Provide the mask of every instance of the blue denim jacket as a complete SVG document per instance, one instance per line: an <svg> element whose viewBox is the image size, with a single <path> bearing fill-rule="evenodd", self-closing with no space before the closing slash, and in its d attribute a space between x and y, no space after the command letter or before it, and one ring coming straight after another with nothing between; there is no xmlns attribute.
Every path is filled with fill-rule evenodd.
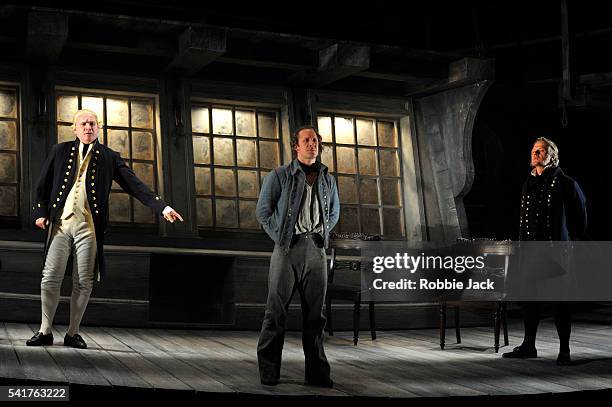
<svg viewBox="0 0 612 407"><path fill-rule="evenodd" d="M291 163L277 168L265 177L258 200L256 211L256 217L272 240L286 252L288 252L299 213L306 180L305 174L296 158ZM317 180L318 192L318 197L323 218L325 247L328 248L329 234L336 224L339 218L339 211L340 207L337 186L334 177L328 173L328 168L321 163Z"/></svg>

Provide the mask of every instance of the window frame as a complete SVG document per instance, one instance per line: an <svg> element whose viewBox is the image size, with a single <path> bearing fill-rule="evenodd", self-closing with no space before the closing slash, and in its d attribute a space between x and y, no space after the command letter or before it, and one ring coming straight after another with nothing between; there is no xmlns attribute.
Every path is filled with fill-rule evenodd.
<svg viewBox="0 0 612 407"><path fill-rule="evenodd" d="M268 173L275 168L261 167L261 155L260 142L275 142L279 148L279 165L283 164L282 160L284 149L280 124L281 118L281 111L268 106L263 107L259 105L249 104L223 104L218 101L212 103L205 100L191 100L191 108L199 107L208 109L208 123L209 129L208 133L191 131L191 137L201 137L209 141L210 157L210 162L206 164L194 163L194 168L208 168L210 172L210 193L206 194L198 193L194 182L194 195L196 199L203 198L211 200L212 226L201 226L196 224L198 229L205 229L219 231L254 231L262 229L260 225L255 228L240 228L240 202L257 202L263 179L262 172ZM215 214L218 199L235 201L239 226L235 228L218 226ZM235 127L236 119L236 112L241 110L252 111L255 117L256 134L252 136L238 135ZM232 134L216 134L213 129L213 109L232 110ZM225 196L216 193L215 186L215 174L218 169L232 171L234 175L234 194ZM225 139L232 140L233 165L215 163L214 143L216 139ZM239 140L254 141L256 145L256 166L239 165L238 160L238 144ZM256 171L257 194L253 197L241 197L240 192L240 186L238 171ZM259 115L262 112L276 115L278 133L276 138L263 137L259 136Z"/></svg>
<svg viewBox="0 0 612 407"><path fill-rule="evenodd" d="M267 139L279 142L279 165L284 165L292 160L290 143L291 137L290 129L294 127L293 107L289 90L283 87L247 85L227 82L207 81L193 81L187 107L186 124L188 139L186 143L186 148L188 156L188 164L192 169L189 173L191 204L194 209L194 220L199 237L234 237L238 234L246 239L263 240L269 239L260 225L257 229L225 228L219 228L197 225L197 215L195 173L196 164L194 163L193 146L193 135L191 119L192 106L199 104L216 105L229 107L268 111L275 111L278 115L278 139ZM211 198L214 199L214 180L211 173ZM214 148L212 142L213 137L212 127L207 134L211 141L210 148ZM236 188L236 195L232 199L239 204L240 199ZM235 160L233 168L236 172L240 167ZM260 174L261 166L249 168L255 170ZM260 191L262 179L258 174L259 182L258 191ZM238 189L238 178L236 173L235 180ZM215 223L215 214L213 210L213 226ZM256 198L251 199L256 202L259 197L259 193ZM215 166L211 159L210 168ZM234 145L234 152L237 153L237 146ZM249 137L249 139L259 139L259 137ZM210 111L208 116L212 118L212 111ZM234 143L236 139L233 134Z"/></svg>
<svg viewBox="0 0 612 407"><path fill-rule="evenodd" d="M337 116L345 115L359 117L359 116L396 122L400 171L400 192L404 234L402 238L394 238L388 240L397 240L420 241L424 238L423 228L425 224L425 213L422 183L413 108L411 98L395 97L385 97L363 94L322 90L312 91L311 102L313 113L313 123L318 124L318 115L332 113ZM383 227L384 221L381 214L381 230ZM379 173L378 177L381 181L384 177ZM357 143L353 148L358 148ZM381 202L380 208L384 207Z"/></svg>
<svg viewBox="0 0 612 407"><path fill-rule="evenodd" d="M15 201L16 211L16 215L0 215L0 224L2 224L2 229L21 228L23 214L29 214L28 208L25 201L26 196L23 187L24 181L23 176L25 175L23 158L25 158L23 152L24 146L22 121L24 113L22 103L22 87L19 82L7 81L0 81L0 89L4 89L15 92L16 104L16 116L14 119L10 118L3 118L2 121L14 121L16 133L15 150L0 150L3 153L15 154L15 161L16 171L14 183L10 182L0 184L3 186L14 186L16 191Z"/></svg>

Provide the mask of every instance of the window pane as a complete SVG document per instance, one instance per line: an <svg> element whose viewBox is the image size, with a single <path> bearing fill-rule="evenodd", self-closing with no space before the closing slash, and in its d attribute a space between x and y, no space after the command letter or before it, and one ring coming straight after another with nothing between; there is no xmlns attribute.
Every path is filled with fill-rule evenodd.
<svg viewBox="0 0 612 407"><path fill-rule="evenodd" d="M210 168L196 167L194 171L195 175L196 194L201 195L211 195L211 177Z"/></svg>
<svg viewBox="0 0 612 407"><path fill-rule="evenodd" d="M129 127L128 101L124 99L117 99L107 98L107 120L109 126L114 126Z"/></svg>
<svg viewBox="0 0 612 407"><path fill-rule="evenodd" d="M136 159L149 160L153 160L154 158L153 138L152 134L147 132L133 131L132 134L132 158Z"/></svg>
<svg viewBox="0 0 612 407"><path fill-rule="evenodd" d="M401 209L389 208L383 208L383 221L384 223L383 228L384 228L383 232L386 237L400 237L404 236L404 232L403 217L401 213Z"/></svg>
<svg viewBox="0 0 612 407"><path fill-rule="evenodd" d="M247 111L235 110L236 124L236 135L241 136L256 137L255 120L255 113L251 111Z"/></svg>
<svg viewBox="0 0 612 407"><path fill-rule="evenodd" d="M238 170L238 177L239 195L240 197L257 198L257 175L256 171L248 171Z"/></svg>
<svg viewBox="0 0 612 407"><path fill-rule="evenodd" d="M359 166L359 173L365 175L377 175L377 168L376 149L368 149L360 148L358 152Z"/></svg>
<svg viewBox="0 0 612 407"><path fill-rule="evenodd" d="M342 144L355 144L354 135L354 131L353 122L351 118L335 117L334 123L335 125L335 134L336 138L335 142Z"/></svg>
<svg viewBox="0 0 612 407"><path fill-rule="evenodd" d="M87 109L93 111L97 116L99 122L103 122L104 118L103 104L104 102L102 97L93 97L83 96L81 105L83 109Z"/></svg>
<svg viewBox="0 0 612 407"><path fill-rule="evenodd" d="M322 146L325 147L321 153L321 162L327 166L330 170L330 171L335 172L335 167L333 161L333 146L331 145L326 144Z"/></svg>
<svg viewBox="0 0 612 407"><path fill-rule="evenodd" d="M381 235L379 210L376 208L369 208L361 207L361 219L362 231L363 233Z"/></svg>
<svg viewBox="0 0 612 407"><path fill-rule="evenodd" d="M233 200L216 199L216 226L224 228L235 228L238 226L237 217L236 202Z"/></svg>
<svg viewBox="0 0 612 407"><path fill-rule="evenodd" d="M264 168L273 169L279 166L280 159L279 150L279 144L276 142L272 142L260 141L259 145L260 149L260 166Z"/></svg>
<svg viewBox="0 0 612 407"><path fill-rule="evenodd" d="M8 183L14 185L0 185L0 216L19 216L19 161L17 157L17 153L20 149L19 137L17 123L18 115L17 90L11 89L0 89L0 127L0 150L7 150L13 152L0 153L0 182Z"/></svg>
<svg viewBox="0 0 612 407"><path fill-rule="evenodd" d="M57 120L60 121L71 123L73 122L73 117L78 109L78 96L70 96L62 95L57 97Z"/></svg>
<svg viewBox="0 0 612 407"><path fill-rule="evenodd" d="M386 122L380 121L376 124L378 124L378 134L379 146L384 147L398 147L397 140L397 136L395 131L395 127L393 122Z"/></svg>
<svg viewBox="0 0 612 407"><path fill-rule="evenodd" d="M399 180L395 179L382 179L382 201L383 205L391 205L400 206L400 189Z"/></svg>
<svg viewBox="0 0 612 407"><path fill-rule="evenodd" d="M209 201L197 202L210 214L211 218L205 218L198 209L198 226L212 226L222 228L260 229L255 216L256 201L262 180L270 170L279 166L281 161L279 140L281 130L278 123L280 113L271 111L257 111L255 107L218 105L214 107L192 107L193 132L209 132L214 134L209 146L205 138L194 134L194 164L213 162L214 166L211 170L194 166L196 195L212 195ZM205 123L210 118L212 129ZM210 147L211 151L202 151Z"/></svg>
<svg viewBox="0 0 612 407"><path fill-rule="evenodd" d="M153 106L151 102L145 101L131 100L131 126L133 127L151 129L153 128Z"/></svg>
<svg viewBox="0 0 612 407"><path fill-rule="evenodd" d="M355 174L357 172L356 168L355 157L355 149L348 147L336 147L337 160L338 172L343 173Z"/></svg>
<svg viewBox="0 0 612 407"><path fill-rule="evenodd" d="M0 121L0 149L9 150L16 150L17 146L17 139L16 134L17 132L16 127L16 123L13 121Z"/></svg>
<svg viewBox="0 0 612 407"><path fill-rule="evenodd" d="M332 134L331 117L325 116L319 116L317 120L318 124L318 133L322 136L323 142L327 142L332 143Z"/></svg>
<svg viewBox="0 0 612 407"><path fill-rule="evenodd" d="M341 232L359 232L358 212L357 208L353 207L341 206L339 222L338 226Z"/></svg>
<svg viewBox="0 0 612 407"><path fill-rule="evenodd" d="M255 140L246 140L240 139L236 140L237 146L237 154L238 166L256 167L256 161L257 157L256 150L256 144Z"/></svg>
<svg viewBox="0 0 612 407"><path fill-rule="evenodd" d="M15 118L17 117L17 107L16 92L4 89L0 89L0 117Z"/></svg>
<svg viewBox="0 0 612 407"><path fill-rule="evenodd" d="M370 120L356 119L357 129L357 136L358 144L365 145L376 146L376 140L374 126L374 121Z"/></svg>
<svg viewBox="0 0 612 407"><path fill-rule="evenodd" d="M109 220L112 222L131 222L130 200L128 195L124 193L111 193L109 200Z"/></svg>
<svg viewBox="0 0 612 407"><path fill-rule="evenodd" d="M154 168L152 164L138 163L134 162L132 167L137 177L146 185L152 190L156 190L155 185Z"/></svg>
<svg viewBox="0 0 612 407"><path fill-rule="evenodd" d="M17 216L17 188L12 186L0 186L0 216Z"/></svg>
<svg viewBox="0 0 612 407"><path fill-rule="evenodd" d="M58 143L60 143L75 140L76 136L71 126L65 125L59 125L58 128Z"/></svg>
<svg viewBox="0 0 612 407"><path fill-rule="evenodd" d="M360 203L363 204L378 204L378 190L377 183L376 179L368 178L361 178L359 187Z"/></svg>
<svg viewBox="0 0 612 407"><path fill-rule="evenodd" d="M196 202L197 222L198 226L212 226L212 206L211 199L207 198L197 198Z"/></svg>
<svg viewBox="0 0 612 407"><path fill-rule="evenodd" d="M129 138L127 130L120 130L108 129L108 137L107 146L113 150L119 153L121 157L125 159L129 159Z"/></svg>
<svg viewBox="0 0 612 407"><path fill-rule="evenodd" d="M398 155L396 150L380 150L380 155L381 175L386 176L399 176L399 160Z"/></svg>
<svg viewBox="0 0 612 407"><path fill-rule="evenodd" d="M223 196L236 196L235 186L234 171L230 169L225 169L215 168L214 176L215 182L215 194Z"/></svg>
<svg viewBox="0 0 612 407"><path fill-rule="evenodd" d="M17 182L17 166L16 155L11 153L0 153L0 182L13 183Z"/></svg>
<svg viewBox="0 0 612 407"><path fill-rule="evenodd" d="M194 163L199 164L210 164L210 142L208 137L197 136L193 135L193 141Z"/></svg>
<svg viewBox="0 0 612 407"><path fill-rule="evenodd" d="M203 133L209 133L209 109L204 107L200 107L194 106L192 109L191 117L192 125L192 132Z"/></svg>
<svg viewBox="0 0 612 407"><path fill-rule="evenodd" d="M259 229L259 224L256 218L256 201L239 201L240 213L240 227L250 229Z"/></svg>
<svg viewBox="0 0 612 407"><path fill-rule="evenodd" d="M353 204L357 203L357 193L356 182L354 177L339 176L337 177L340 202L343 203L348 203Z"/></svg>
<svg viewBox="0 0 612 407"><path fill-rule="evenodd" d="M277 118L276 113L266 112L259 112L258 114L259 136L266 138L278 138L277 123Z"/></svg>
<svg viewBox="0 0 612 407"><path fill-rule="evenodd" d="M232 111L228 109L222 109L212 108L213 116L213 131L215 134L226 135L233 135L233 130L232 121L233 123L232 115Z"/></svg>
<svg viewBox="0 0 612 407"><path fill-rule="evenodd" d="M228 138L222 138L216 137L213 139L214 151L214 163L217 165L225 165L230 166L234 165L234 159L233 140Z"/></svg>
<svg viewBox="0 0 612 407"><path fill-rule="evenodd" d="M153 211L149 208L141 203L136 199L132 198L133 205L134 209L134 222L136 223L155 224L155 215Z"/></svg>

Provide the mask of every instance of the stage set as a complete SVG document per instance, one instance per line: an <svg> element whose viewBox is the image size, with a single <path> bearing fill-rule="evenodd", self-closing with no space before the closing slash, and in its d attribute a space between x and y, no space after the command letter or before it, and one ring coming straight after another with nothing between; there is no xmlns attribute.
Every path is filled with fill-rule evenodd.
<svg viewBox="0 0 612 407"><path fill-rule="evenodd" d="M409 13L373 4L333 11L330 6L278 7L272 12L259 5L190 4L180 1L103 1L78 5L34 0L0 5L0 336L0 385L68 384L72 400L102 397L150 400L312 400L428 403L433 398L466 398L475 403L500 399L569 400L611 395L612 387L612 323L605 298L586 298L575 317L570 341L572 365L556 365L559 342L552 319L543 319L537 336L538 359L501 359L523 340L522 316L516 304L508 303L508 345L504 339L505 308L491 302L474 311L466 301L455 318L456 303L444 307L429 298L392 303L362 298L360 255L365 241L444 244L480 240L496 245L523 240L609 240L612 226L608 193L612 188L607 160L609 119L612 108L612 28L604 6L574 2L411 2ZM280 383L275 387L260 384L256 349L272 277L282 279L279 251L296 256L293 247L306 247L318 274L306 305L324 306L328 321L324 343L334 388L305 386L300 295L290 304ZM75 247L50 248L61 228L78 218L90 250L74 255L59 291L60 264ZM61 346L70 320L71 273L82 277L74 307L84 312L81 332L88 349ZM41 325L41 308L51 310L58 299L53 346L25 346ZM102 265L105 271L88 298L93 269ZM303 140L316 146L308 162L301 160ZM532 167L553 180L549 183L529 178ZM43 261L62 257L48 269L41 289ZM327 241L328 275L323 275L323 247ZM323 325L317 311L310 327Z"/></svg>
<svg viewBox="0 0 612 407"><path fill-rule="evenodd" d="M256 348L258 333L253 331L218 331L85 327L82 334L90 346L86 351L63 347L60 339L55 345L42 348L25 347L25 342L37 327L28 324L6 323L0 325L0 383L27 385L42 383L73 386L72 399L92 395L142 398L165 397L181 400L249 398L270 395L275 401L301 397L340 402L356 397L399 402L402 398L411 403L426 402L427 398L461 397L474 398L473 402L531 397L542 401L559 396L584 400L609 395L612 388L612 328L609 324L575 323L572 341L573 365L560 367L554 363L559 348L554 325L548 319L542 323L538 338L539 359L509 360L494 352L492 328L463 328L461 345L449 340L444 350L439 349L439 330L426 329L378 332L376 341L364 336L355 347L350 332L338 332L325 340L326 352L331 365L335 388L327 389L303 385L304 366L300 335L296 332L289 333L285 342L281 383L274 387L260 385L257 367ZM510 323L510 345L522 341L522 327L517 323ZM66 326L57 326L53 331L55 338L63 338ZM506 346L499 351L511 350Z"/></svg>

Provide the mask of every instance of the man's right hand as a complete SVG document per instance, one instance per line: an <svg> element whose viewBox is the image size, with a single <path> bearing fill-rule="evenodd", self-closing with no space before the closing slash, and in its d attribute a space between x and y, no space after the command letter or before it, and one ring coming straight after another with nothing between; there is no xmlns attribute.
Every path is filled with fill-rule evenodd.
<svg viewBox="0 0 612 407"><path fill-rule="evenodd" d="M35 223L37 227L41 228L42 229L46 229L47 222L47 218L43 217L36 219Z"/></svg>

